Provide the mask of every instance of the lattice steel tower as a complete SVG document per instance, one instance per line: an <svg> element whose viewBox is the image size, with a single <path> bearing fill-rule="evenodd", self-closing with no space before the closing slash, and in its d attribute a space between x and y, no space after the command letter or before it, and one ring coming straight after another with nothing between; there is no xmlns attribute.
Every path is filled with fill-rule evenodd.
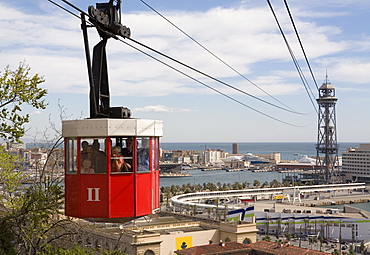
<svg viewBox="0 0 370 255"><path fill-rule="evenodd" d="M341 181L338 165L338 150L336 126L336 114L335 107L338 99L335 96L335 88L331 85L326 76L326 80L319 89L319 97L317 100L319 106L318 119L318 138L316 146L317 152L317 156L316 163L318 167L317 182L320 183L340 183Z"/></svg>

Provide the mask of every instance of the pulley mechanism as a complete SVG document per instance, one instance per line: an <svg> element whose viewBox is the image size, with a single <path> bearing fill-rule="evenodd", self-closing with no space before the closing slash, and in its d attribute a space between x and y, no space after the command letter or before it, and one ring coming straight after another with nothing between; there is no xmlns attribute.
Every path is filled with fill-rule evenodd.
<svg viewBox="0 0 370 255"><path fill-rule="evenodd" d="M129 28L121 24L121 16L120 7L121 1L116 1L116 5L114 5L115 0L111 0L107 3L96 3L96 9L93 5L88 7L88 12L90 16L89 21L93 23L97 26L105 29L101 30L98 29L99 34L103 37L102 34L107 35L103 32L104 30L114 34L115 35L119 35L125 38L129 38L131 33Z"/></svg>
<svg viewBox="0 0 370 255"><path fill-rule="evenodd" d="M89 76L90 90L90 118L131 118L131 113L129 109L125 107L110 107L110 101L106 49L106 45L109 38L119 39L117 36L121 36L124 38L129 38L131 33L129 28L121 24L121 13L120 8L121 4L121 0L111 0L107 3L96 3L96 7L89 6L88 11L89 22L96 28L101 38L100 42L94 46L93 53L93 58L91 62L87 28L92 26L86 24L86 13L81 13L82 27L84 37L85 51Z"/></svg>

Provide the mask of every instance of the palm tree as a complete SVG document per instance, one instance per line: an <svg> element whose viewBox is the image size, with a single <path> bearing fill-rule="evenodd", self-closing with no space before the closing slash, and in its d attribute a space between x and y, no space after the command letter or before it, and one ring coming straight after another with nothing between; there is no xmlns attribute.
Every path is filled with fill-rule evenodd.
<svg viewBox="0 0 370 255"><path fill-rule="evenodd" d="M281 187L281 183L275 179L274 180L270 182L270 187Z"/></svg>
<svg viewBox="0 0 370 255"><path fill-rule="evenodd" d="M290 241L291 239L291 234L289 232L285 232L284 235L285 236L287 241Z"/></svg>
<svg viewBox="0 0 370 255"><path fill-rule="evenodd" d="M169 203L169 199L171 196L171 188L169 187L164 187L163 191L161 192L163 193L166 200L166 207L168 207Z"/></svg>
<svg viewBox="0 0 370 255"><path fill-rule="evenodd" d="M335 250L331 253L334 255L341 255L340 251L336 250L338 249L333 249Z"/></svg>
<svg viewBox="0 0 370 255"><path fill-rule="evenodd" d="M212 210L212 208L207 207L206 209L208 214L208 218L210 218L210 214Z"/></svg>
<svg viewBox="0 0 370 255"><path fill-rule="evenodd" d="M217 190L219 190L222 186L221 182L217 182L216 187L217 185Z"/></svg>
<svg viewBox="0 0 370 255"><path fill-rule="evenodd" d="M366 254L367 250L367 247L365 245L363 240L362 239L360 246L361 255L362 254Z"/></svg>
<svg viewBox="0 0 370 255"><path fill-rule="evenodd" d="M276 241L275 241L278 245L279 248L283 242L281 239L276 239Z"/></svg>
<svg viewBox="0 0 370 255"><path fill-rule="evenodd" d="M269 235L269 229L270 221L270 217L268 216L266 216L266 235Z"/></svg>
<svg viewBox="0 0 370 255"><path fill-rule="evenodd" d="M264 236L262 239L263 241L267 241L270 242L271 241L271 237L268 235Z"/></svg>
<svg viewBox="0 0 370 255"><path fill-rule="evenodd" d="M277 218L277 227L276 234L276 238L280 238L279 237L281 230L281 223L282 221L280 217L278 220Z"/></svg>
<svg viewBox="0 0 370 255"><path fill-rule="evenodd" d="M349 248L348 255L356 255L356 253L353 249L353 245L350 245Z"/></svg>
<svg viewBox="0 0 370 255"><path fill-rule="evenodd" d="M308 234L309 219L310 218L305 218L304 221L305 227L304 232L305 230L305 235Z"/></svg>
<svg viewBox="0 0 370 255"><path fill-rule="evenodd" d="M269 184L266 180L261 186L261 188L269 187Z"/></svg>
<svg viewBox="0 0 370 255"><path fill-rule="evenodd" d="M288 181L284 181L283 185L284 187L288 187L292 184Z"/></svg>
<svg viewBox="0 0 370 255"><path fill-rule="evenodd" d="M318 238L319 238L320 244L320 251L322 251L322 244L324 239L323 236L320 235Z"/></svg>

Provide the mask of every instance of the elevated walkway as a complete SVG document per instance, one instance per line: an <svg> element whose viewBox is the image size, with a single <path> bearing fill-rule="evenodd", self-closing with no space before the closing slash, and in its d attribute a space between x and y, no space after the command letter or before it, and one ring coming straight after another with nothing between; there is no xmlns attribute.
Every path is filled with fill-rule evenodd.
<svg viewBox="0 0 370 255"><path fill-rule="evenodd" d="M300 199L301 193L326 192L347 191L349 195L351 190L360 190L364 191L365 187L366 189L365 183L349 183L347 184L336 184L322 185L300 186L289 187L267 188L248 189L242 190L217 191L211 192L201 192L184 194L176 196L171 199L174 206L194 206L206 208L225 207L232 209L240 208L243 205L224 205L204 204L200 202L214 198L221 199L219 198L239 199L244 197L263 196L284 195L288 194L293 196L293 202Z"/></svg>

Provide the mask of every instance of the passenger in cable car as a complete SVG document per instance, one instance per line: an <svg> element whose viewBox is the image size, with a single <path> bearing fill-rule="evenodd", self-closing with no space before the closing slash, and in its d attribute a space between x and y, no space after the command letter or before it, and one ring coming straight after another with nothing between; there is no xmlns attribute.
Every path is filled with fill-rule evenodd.
<svg viewBox="0 0 370 255"><path fill-rule="evenodd" d="M87 148L89 144L87 141L83 141L81 144L82 149L81 152L81 158L85 158L83 159L87 158L87 153L88 155Z"/></svg>
<svg viewBox="0 0 370 255"><path fill-rule="evenodd" d="M137 155L138 161L138 171L149 171L149 139L147 138L143 138L142 141L142 147L138 149Z"/></svg>
<svg viewBox="0 0 370 255"><path fill-rule="evenodd" d="M94 166L96 170L95 172L98 173L106 173L106 156L105 152L101 151L100 148L100 144L98 140L99 139L94 139L92 146L93 148L93 154L92 154L94 161Z"/></svg>
<svg viewBox="0 0 370 255"><path fill-rule="evenodd" d="M81 173L88 174L95 173L94 167L93 169L92 167L92 163L90 159L85 159L82 163Z"/></svg>
<svg viewBox="0 0 370 255"><path fill-rule="evenodd" d="M80 161L81 169L83 168L83 163L85 159L89 159L91 163L91 168L95 169L94 170L94 173L106 173L106 155L104 151L100 150L100 146L99 139L89 138L85 138L81 143L82 150L81 151ZM104 139L100 139L100 140L104 142Z"/></svg>
<svg viewBox="0 0 370 255"><path fill-rule="evenodd" d="M87 141L83 141L82 143L85 143L86 148L83 147L83 150L81 152L81 166L83 165L82 162L83 163L85 159L89 159L92 164L93 162L93 155L92 157L93 151L93 146L88 143Z"/></svg>
<svg viewBox="0 0 370 255"><path fill-rule="evenodd" d="M112 148L111 167L111 171L114 172L129 172L130 170L128 166L129 165L124 162L124 158L121 153L121 147L119 146L115 146Z"/></svg>
<svg viewBox="0 0 370 255"><path fill-rule="evenodd" d="M132 167L132 163L133 147L133 139L132 137L128 137L125 142L126 144L126 148L122 148L122 154L125 158L126 160L126 164L127 164L129 169L133 168Z"/></svg>

